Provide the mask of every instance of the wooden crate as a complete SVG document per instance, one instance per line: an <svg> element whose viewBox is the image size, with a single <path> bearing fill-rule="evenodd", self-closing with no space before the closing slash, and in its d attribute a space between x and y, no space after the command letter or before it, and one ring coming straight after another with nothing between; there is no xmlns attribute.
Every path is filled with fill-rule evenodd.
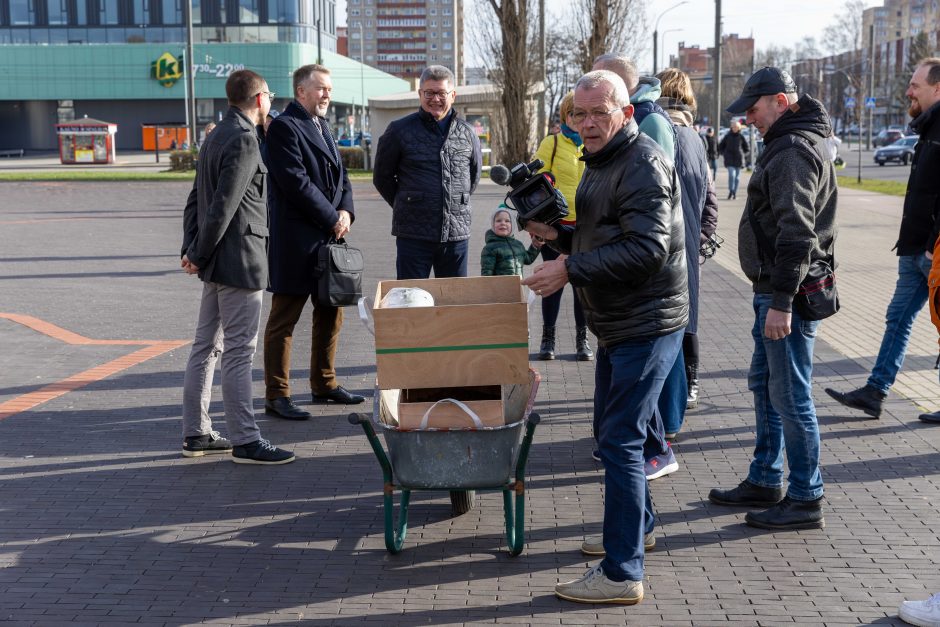
<svg viewBox="0 0 940 627"><path fill-rule="evenodd" d="M377 286L373 311L378 385L381 389L435 388L522 383L528 382L528 316L520 276L500 276L394 281L381 281ZM389 290L396 287L416 287L427 291L434 297L435 307L384 309L377 307Z"/></svg>
<svg viewBox="0 0 940 627"><path fill-rule="evenodd" d="M477 415L485 427L498 427L506 424L505 409L502 393L502 385L449 388L438 388L391 390L381 390L382 399L393 413L393 418L401 430L419 430L425 414L430 410L428 428L441 429L475 429L475 423L458 405L447 403L434 404L441 399L455 399L461 402Z"/></svg>

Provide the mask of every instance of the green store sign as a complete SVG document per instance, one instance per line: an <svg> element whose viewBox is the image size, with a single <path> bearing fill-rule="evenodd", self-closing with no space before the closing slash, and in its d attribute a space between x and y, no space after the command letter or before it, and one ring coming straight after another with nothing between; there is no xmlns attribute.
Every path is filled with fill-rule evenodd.
<svg viewBox="0 0 940 627"><path fill-rule="evenodd" d="M174 57L170 52L164 52L160 57L151 63L151 77L163 86L168 88L173 86L177 81L183 77L183 69L184 65L182 56Z"/></svg>

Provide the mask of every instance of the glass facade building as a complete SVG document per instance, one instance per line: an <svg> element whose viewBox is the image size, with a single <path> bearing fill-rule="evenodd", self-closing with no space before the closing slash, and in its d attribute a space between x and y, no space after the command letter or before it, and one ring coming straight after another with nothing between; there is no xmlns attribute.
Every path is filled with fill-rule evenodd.
<svg viewBox="0 0 940 627"><path fill-rule="evenodd" d="M0 0L0 44L176 43L185 41L186 0ZM336 50L336 0L192 0L194 36L195 43L293 43L320 44L324 50Z"/></svg>

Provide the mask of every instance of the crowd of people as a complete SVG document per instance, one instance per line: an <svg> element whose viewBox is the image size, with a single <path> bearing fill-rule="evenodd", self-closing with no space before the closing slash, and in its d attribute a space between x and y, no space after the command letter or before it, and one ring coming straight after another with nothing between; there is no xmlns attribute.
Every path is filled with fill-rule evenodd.
<svg viewBox="0 0 940 627"><path fill-rule="evenodd" d="M688 76L671 67L654 77L640 77L630 59L605 53L561 101L558 130L541 141L536 153L568 202L569 216L552 225L528 221L529 246L515 239L511 210L501 205L491 214L480 263L482 274L524 274L524 266L543 260L522 282L543 299L539 359L554 360L562 289L572 286L578 360L595 360L594 457L604 465L604 533L583 539L582 553L603 558L580 578L556 585L557 597L577 602L634 604L643 599L644 554L655 547L655 515L648 482L679 467L670 444L699 398L698 313L701 247L716 234L718 211L714 182L719 154L728 170L730 200L735 198L748 147L736 120L719 143L712 128L703 137L693 127L697 107ZM364 399L340 386L333 368L343 309L321 304L311 270L320 245L348 234L355 220L352 189L326 118L333 86L328 68L308 64L293 73L294 99L280 115L270 118L272 95L263 77L249 70L234 71L225 86L231 108L202 146L196 179L185 208L181 267L204 281L196 335L184 378L183 455L229 454L239 463L276 464L292 462L293 454L263 440L252 413L251 364L257 342L263 289L273 292L271 312L264 333L265 412L291 421L311 418L294 402L289 384L292 332L309 298L314 307L310 383L313 401L356 404ZM768 66L754 73L727 111L743 117L762 137L764 148L755 158L738 235L739 262L753 289L753 350L748 382L754 401L755 441L751 465L739 486L709 492L713 504L755 508L744 517L747 525L774 530L825 528L819 429L812 393L813 348L820 320L797 301L812 266L834 267L838 187L827 139L833 131L822 103L797 89L788 72ZM470 199L479 182L483 164L477 134L454 110L455 80L447 67L425 68L419 83L420 110L393 122L378 141L373 183L392 210L397 279L467 276L471 227ZM907 90L913 127L921 133L908 188L898 245L899 277L878 362L866 386L851 392L826 391L840 402L876 418L901 365L914 318L927 302L940 331L938 179L930 175L940 163L940 58L928 58L920 62ZM900 617L917 625L940 626L940 595L902 604ZM227 438L214 431L208 411L214 367L220 359ZM921 415L926 422L940 422L940 413ZM596 353L589 344L588 330L598 339Z"/></svg>

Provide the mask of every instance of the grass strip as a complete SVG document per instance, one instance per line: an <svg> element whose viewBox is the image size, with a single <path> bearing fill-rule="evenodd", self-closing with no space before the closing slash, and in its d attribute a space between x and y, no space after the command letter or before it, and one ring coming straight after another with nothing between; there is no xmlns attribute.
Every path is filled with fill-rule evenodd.
<svg viewBox="0 0 940 627"><path fill-rule="evenodd" d="M92 182L121 182L192 181L194 177L194 171L185 172L155 171L85 171L51 170L49 171L0 171L0 181L15 182L57 181ZM350 180L372 180L372 171L359 170L353 170L348 172Z"/></svg>
<svg viewBox="0 0 940 627"><path fill-rule="evenodd" d="M898 181L873 179L862 179L861 183L859 184L856 176L838 175L838 183L840 187L850 188L896 196L904 197L907 189L907 183Z"/></svg>

